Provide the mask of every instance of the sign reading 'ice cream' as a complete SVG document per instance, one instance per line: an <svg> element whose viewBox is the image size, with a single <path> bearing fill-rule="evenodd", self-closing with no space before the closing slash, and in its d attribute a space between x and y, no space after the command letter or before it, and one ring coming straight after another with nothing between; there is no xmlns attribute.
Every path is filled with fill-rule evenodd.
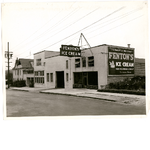
<svg viewBox="0 0 150 150"><path fill-rule="evenodd" d="M108 61L109 71L109 75L123 75L134 74L134 49L130 48L126 48L114 47L108 47Z"/></svg>
<svg viewBox="0 0 150 150"><path fill-rule="evenodd" d="M67 45L61 45L60 51L60 55L62 56L75 57L81 57L81 51L79 46Z"/></svg>

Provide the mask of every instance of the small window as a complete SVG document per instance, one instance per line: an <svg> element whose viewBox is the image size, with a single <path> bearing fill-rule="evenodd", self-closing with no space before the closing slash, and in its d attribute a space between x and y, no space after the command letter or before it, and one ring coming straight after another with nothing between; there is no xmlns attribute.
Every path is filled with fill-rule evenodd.
<svg viewBox="0 0 150 150"><path fill-rule="evenodd" d="M53 82L53 73L51 73L50 76L51 78L51 82Z"/></svg>
<svg viewBox="0 0 150 150"><path fill-rule="evenodd" d="M88 57L88 66L90 67L94 66L94 56L90 56L92 57Z"/></svg>
<svg viewBox="0 0 150 150"><path fill-rule="evenodd" d="M44 76L44 71L40 71L40 76Z"/></svg>
<svg viewBox="0 0 150 150"><path fill-rule="evenodd" d="M68 81L68 73L66 73L66 81Z"/></svg>
<svg viewBox="0 0 150 150"><path fill-rule="evenodd" d="M36 59L36 66L41 66L41 59Z"/></svg>
<svg viewBox="0 0 150 150"><path fill-rule="evenodd" d="M47 73L47 82L49 82L49 73Z"/></svg>
<svg viewBox="0 0 150 150"><path fill-rule="evenodd" d="M82 67L86 67L86 57L82 57Z"/></svg>
<svg viewBox="0 0 150 150"><path fill-rule="evenodd" d="M66 60L66 69L68 69L68 60Z"/></svg>
<svg viewBox="0 0 150 150"><path fill-rule="evenodd" d="M81 67L80 66L80 57L79 59L75 59L75 68Z"/></svg>

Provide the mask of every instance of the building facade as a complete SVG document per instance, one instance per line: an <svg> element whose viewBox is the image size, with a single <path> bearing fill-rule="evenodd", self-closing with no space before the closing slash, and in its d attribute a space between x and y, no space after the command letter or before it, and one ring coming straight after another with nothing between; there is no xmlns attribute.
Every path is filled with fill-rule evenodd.
<svg viewBox="0 0 150 150"><path fill-rule="evenodd" d="M62 54L74 54L74 52L70 52L68 51L62 52L44 51L34 54L34 87L57 88L80 88L99 89L104 88L108 83L119 81L125 78L129 77L129 78L134 76L136 71L134 65L135 65L134 48L108 45L104 44L105 45L101 45L81 50L81 58L79 55L75 57L69 57Z"/></svg>
<svg viewBox="0 0 150 150"><path fill-rule="evenodd" d="M34 80L34 70L33 66L34 67L33 63L33 59L27 59L19 58L21 59L16 59L15 65L13 69L12 68L13 72L13 81L20 80L25 80L26 82L26 84L28 87L32 80L33 82Z"/></svg>

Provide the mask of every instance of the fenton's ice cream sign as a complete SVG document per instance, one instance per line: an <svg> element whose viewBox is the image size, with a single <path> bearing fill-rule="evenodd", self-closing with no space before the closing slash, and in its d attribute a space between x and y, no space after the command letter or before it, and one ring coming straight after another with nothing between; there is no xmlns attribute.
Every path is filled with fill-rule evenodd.
<svg viewBox="0 0 150 150"><path fill-rule="evenodd" d="M61 45L60 51L60 55L62 56L75 57L81 57L81 51L79 46L67 45Z"/></svg>
<svg viewBox="0 0 150 150"><path fill-rule="evenodd" d="M130 74L134 74L134 49L128 48L111 47L109 47L108 50L108 61L109 71L109 75L121 75Z"/></svg>

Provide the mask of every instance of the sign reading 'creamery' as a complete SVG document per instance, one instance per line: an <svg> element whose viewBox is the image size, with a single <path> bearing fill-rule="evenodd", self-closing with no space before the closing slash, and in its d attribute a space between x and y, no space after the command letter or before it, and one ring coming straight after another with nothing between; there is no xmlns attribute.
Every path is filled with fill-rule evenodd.
<svg viewBox="0 0 150 150"><path fill-rule="evenodd" d="M119 75L134 74L134 49L128 48L113 47L109 47L108 50L108 61L109 71L109 75Z"/></svg>

